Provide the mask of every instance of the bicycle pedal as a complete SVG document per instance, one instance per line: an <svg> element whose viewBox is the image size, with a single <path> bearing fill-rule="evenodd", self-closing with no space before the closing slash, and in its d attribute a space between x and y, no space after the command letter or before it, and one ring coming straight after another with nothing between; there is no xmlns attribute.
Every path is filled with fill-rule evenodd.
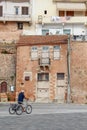
<svg viewBox="0 0 87 130"><path fill-rule="evenodd" d="M27 111L25 110L24 108L23 112Z"/></svg>

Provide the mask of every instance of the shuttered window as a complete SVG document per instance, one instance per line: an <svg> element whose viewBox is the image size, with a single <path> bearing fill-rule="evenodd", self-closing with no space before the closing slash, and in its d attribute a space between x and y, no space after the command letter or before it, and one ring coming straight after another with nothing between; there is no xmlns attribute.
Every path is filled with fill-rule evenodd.
<svg viewBox="0 0 87 130"><path fill-rule="evenodd" d="M60 59L60 46L54 46L54 53L53 51L54 55L54 60Z"/></svg>
<svg viewBox="0 0 87 130"><path fill-rule="evenodd" d="M28 15L28 7L22 7L22 15Z"/></svg>
<svg viewBox="0 0 87 130"><path fill-rule="evenodd" d="M31 60L37 60L38 58L38 48L36 46L32 46L31 51Z"/></svg>

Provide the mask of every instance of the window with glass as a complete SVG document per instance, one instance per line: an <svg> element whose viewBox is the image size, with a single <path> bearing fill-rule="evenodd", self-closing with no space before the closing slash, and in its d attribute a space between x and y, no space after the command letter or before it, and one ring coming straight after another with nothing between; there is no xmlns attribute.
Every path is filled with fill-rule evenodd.
<svg viewBox="0 0 87 130"><path fill-rule="evenodd" d="M57 73L57 80L64 80L65 74L63 73Z"/></svg>
<svg viewBox="0 0 87 130"><path fill-rule="evenodd" d="M42 29L42 35L46 35L49 34L49 29Z"/></svg>
<svg viewBox="0 0 87 130"><path fill-rule="evenodd" d="M49 81L49 73L38 73L37 80L40 81Z"/></svg>
<svg viewBox="0 0 87 130"><path fill-rule="evenodd" d="M71 34L71 30L69 29L64 29L63 31L63 35L64 34L70 35Z"/></svg>
<svg viewBox="0 0 87 130"><path fill-rule="evenodd" d="M19 13L19 7L17 6L13 7L15 8L15 14L18 15Z"/></svg>
<svg viewBox="0 0 87 130"><path fill-rule="evenodd" d="M36 46L32 46L34 47L31 47L31 59L34 60L38 59L38 48Z"/></svg>
<svg viewBox="0 0 87 130"><path fill-rule="evenodd" d="M57 73L57 87L64 87L65 85L65 73Z"/></svg>
<svg viewBox="0 0 87 130"><path fill-rule="evenodd" d="M54 46L53 50L54 48L54 59L57 60L55 59L60 59L60 46L56 45L58 46Z"/></svg>

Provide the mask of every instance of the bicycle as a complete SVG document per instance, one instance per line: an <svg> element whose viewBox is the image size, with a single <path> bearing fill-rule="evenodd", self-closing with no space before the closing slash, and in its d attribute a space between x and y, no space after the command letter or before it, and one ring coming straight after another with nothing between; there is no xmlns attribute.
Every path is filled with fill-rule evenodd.
<svg viewBox="0 0 87 130"><path fill-rule="evenodd" d="M14 114L17 113L15 114L20 115L24 112L28 113L26 114L31 114L32 110L32 107L29 103L28 105L28 100L24 106L24 103L20 104L16 103L17 104L12 103L10 104L9 111L10 114Z"/></svg>

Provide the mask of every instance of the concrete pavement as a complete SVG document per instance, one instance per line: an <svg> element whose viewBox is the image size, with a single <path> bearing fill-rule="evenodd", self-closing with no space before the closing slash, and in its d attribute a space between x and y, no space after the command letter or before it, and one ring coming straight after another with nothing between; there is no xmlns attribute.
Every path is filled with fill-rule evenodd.
<svg viewBox="0 0 87 130"><path fill-rule="evenodd" d="M0 130L87 130L87 105L69 104L55 104L51 103L47 104L37 103L32 103L33 110L31 114L29 115L25 113L19 116L15 114L14 115L10 115L8 111L9 105L10 104L5 104L1 105L0 103Z"/></svg>
<svg viewBox="0 0 87 130"><path fill-rule="evenodd" d="M51 103L47 104L36 103L32 103L33 110L31 114L29 115L25 113L19 116L15 114L14 115L10 115L8 112L9 104L0 105L0 130L87 130L87 105L69 104L55 104Z"/></svg>
<svg viewBox="0 0 87 130"><path fill-rule="evenodd" d="M48 103L31 103L33 109L32 114L32 115L36 114L35 115L45 114L49 114L64 113L87 113L87 105L72 104L62 104L50 103L46 104ZM13 116L11 115L10 115L8 111L10 104L11 103L2 103L4 104L0 104L0 116ZM23 115L24 117L24 114Z"/></svg>

